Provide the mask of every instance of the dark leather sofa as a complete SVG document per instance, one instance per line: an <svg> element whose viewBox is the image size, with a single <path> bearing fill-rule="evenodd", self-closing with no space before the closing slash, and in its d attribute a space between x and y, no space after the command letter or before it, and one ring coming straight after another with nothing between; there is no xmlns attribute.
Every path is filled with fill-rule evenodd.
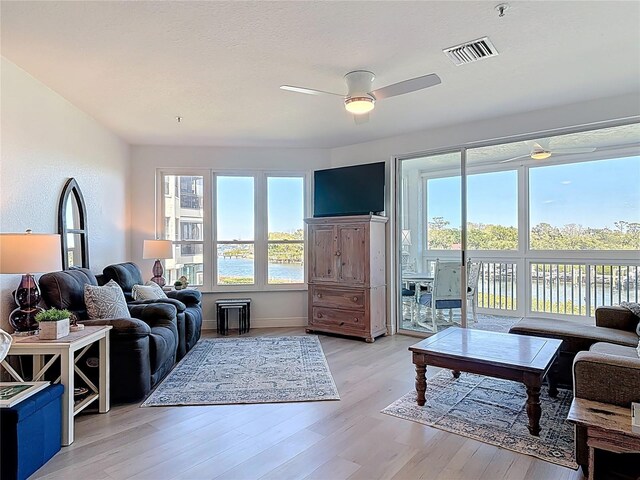
<svg viewBox="0 0 640 480"><path fill-rule="evenodd" d="M47 306L69 310L77 316L80 323L87 325L111 325L110 342L111 397L113 402L132 402L144 398L150 391L173 367L175 363L178 340L176 308L169 304L148 304L128 306L132 318L89 320L84 301L84 288L85 284L98 285L97 279L89 269L74 268L69 270L44 274L39 281L43 299Z"/></svg>
<svg viewBox="0 0 640 480"><path fill-rule="evenodd" d="M132 295L132 289L134 285L144 285L141 271L135 263L128 262L106 266L103 270L103 274L99 280L101 284L113 280L119 284L123 291L127 302L131 304L167 303L177 307L177 323L179 340L177 354L178 361L197 343L201 335L202 319L201 292L194 290L166 291L168 299L134 301Z"/></svg>

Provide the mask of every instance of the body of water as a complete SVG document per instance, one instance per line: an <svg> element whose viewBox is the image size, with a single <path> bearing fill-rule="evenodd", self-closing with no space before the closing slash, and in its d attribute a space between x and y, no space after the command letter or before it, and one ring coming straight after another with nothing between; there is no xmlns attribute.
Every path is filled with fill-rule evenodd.
<svg viewBox="0 0 640 480"><path fill-rule="evenodd" d="M539 302L540 309L544 308L542 302L563 303L570 300L576 306L585 306L587 294L585 284L573 284L567 283L566 289L564 283L550 285L543 282L531 285L531 296L532 302ZM640 298L634 285L619 289L608 285L592 284L589 289L591 294L591 307L616 305L623 301L637 302ZM510 281L495 281L495 289L493 282L488 285L480 283L478 287L478 294L486 293L509 298L516 299L515 282L512 286Z"/></svg>
<svg viewBox="0 0 640 480"><path fill-rule="evenodd" d="M254 260L247 258L230 258L218 257L218 277L254 277ZM268 278L277 281L284 283L304 283L304 266L301 264L290 264L268 263Z"/></svg>

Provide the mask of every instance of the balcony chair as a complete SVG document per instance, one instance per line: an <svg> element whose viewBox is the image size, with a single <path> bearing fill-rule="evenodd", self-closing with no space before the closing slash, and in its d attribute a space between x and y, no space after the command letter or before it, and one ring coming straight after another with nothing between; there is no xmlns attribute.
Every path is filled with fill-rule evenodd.
<svg viewBox="0 0 640 480"><path fill-rule="evenodd" d="M128 303L141 305L159 303L169 303L177 308L177 322L179 339L177 353L177 360L183 358L195 345L201 336L202 320L201 292L193 289L165 292L168 298L149 300L134 300L132 296L133 285L144 285L142 274L138 266L131 262L108 265L103 270L103 274L99 280L100 284L113 280L121 287Z"/></svg>
<svg viewBox="0 0 640 480"><path fill-rule="evenodd" d="M416 292L418 322L420 325L420 306L423 305L431 309L431 328L433 332L437 332L437 310L449 309L449 324L453 324L453 309L462 307L460 280L460 271L461 265L457 262L442 262L436 260L433 283L430 290L423 294L418 286ZM477 322L476 306L477 302L477 286L481 263L468 260L467 265L467 284L466 301L471 302L473 322Z"/></svg>
<svg viewBox="0 0 640 480"><path fill-rule="evenodd" d="M415 290L415 286L411 286L414 288L408 288L402 287L402 320L406 319L405 311L408 310L410 320L415 327L415 309L416 305L415 298L416 295Z"/></svg>

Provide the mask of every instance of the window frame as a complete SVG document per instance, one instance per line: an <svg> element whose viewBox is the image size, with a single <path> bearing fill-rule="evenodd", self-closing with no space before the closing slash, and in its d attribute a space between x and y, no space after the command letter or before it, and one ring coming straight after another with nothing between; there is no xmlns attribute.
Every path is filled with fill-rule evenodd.
<svg viewBox="0 0 640 480"><path fill-rule="evenodd" d="M187 176L203 176L203 241L184 241L171 239L174 245L198 243L203 245L203 285L196 285L202 292L300 291L307 290L307 228L305 223L303 245L305 258L303 283L268 284L268 193L267 182L269 177L294 177L303 179L303 217L307 218L311 209L311 174L309 170L260 170L183 168L158 168L156 172L156 230L160 238L165 238L164 222L165 210L164 179L166 175ZM216 187L218 176L254 177L254 241L217 241L217 192ZM235 285L218 284L217 244L254 244L254 284L246 285L239 284Z"/></svg>
<svg viewBox="0 0 640 480"><path fill-rule="evenodd" d="M207 264L207 257L208 253L206 248L207 234L204 222L207 217L211 212L207 202L208 182L208 170L202 169L191 169L174 168L170 169L156 169L156 176L157 193L156 198L156 238L168 239L172 242L174 253L177 247L183 245L202 245L203 251L203 284L193 284L191 285L204 291L208 288L206 271L204 266ZM165 208L165 203L167 199L173 197L165 195L165 178L167 175L178 176L199 176L203 178L203 240L179 240L181 233L181 223L179 217L174 217L173 226L175 230L175 234L174 238L167 238L165 226L166 226L165 218L172 218L166 217ZM179 190L179 186L174 185L175 189Z"/></svg>
<svg viewBox="0 0 640 480"><path fill-rule="evenodd" d="M268 185L269 178L302 178L303 182L303 218L308 218L310 209L308 182L309 174L302 175L289 172L271 172L265 171L263 174L264 197L263 208L264 227L265 253L265 261L264 283L269 289L280 290L286 290L296 286L306 285L307 273L307 263L306 259L307 249L307 231L305 223L303 221L303 240L269 240L269 221L268 202L269 198ZM282 284L274 283L269 283L268 266L268 248L270 244L303 244L303 283L286 283Z"/></svg>

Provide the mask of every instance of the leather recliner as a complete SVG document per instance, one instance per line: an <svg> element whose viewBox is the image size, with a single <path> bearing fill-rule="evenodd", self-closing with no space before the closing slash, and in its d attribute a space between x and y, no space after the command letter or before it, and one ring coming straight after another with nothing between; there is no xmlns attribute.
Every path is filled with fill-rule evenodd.
<svg viewBox="0 0 640 480"><path fill-rule="evenodd" d="M69 310L77 316L79 322L88 325L111 325L110 338L110 370L111 374L110 391L113 402L132 402L144 398L151 390L174 367L178 340L176 308L169 304L128 305L132 318L106 319L88 319L84 297L84 285L98 285L97 279L90 270L82 268L73 268L69 270L44 274L39 281L42 297L47 306Z"/></svg>
<svg viewBox="0 0 640 480"><path fill-rule="evenodd" d="M202 320L201 292L194 290L167 291L168 299L134 301L132 295L133 285L144 285L141 271L135 263L127 262L108 266L103 269L103 274L99 281L105 283L112 279L121 286L127 301L131 304L168 303L174 305L177 310L177 320L179 340L177 354L177 360L181 359L197 342L201 336Z"/></svg>

